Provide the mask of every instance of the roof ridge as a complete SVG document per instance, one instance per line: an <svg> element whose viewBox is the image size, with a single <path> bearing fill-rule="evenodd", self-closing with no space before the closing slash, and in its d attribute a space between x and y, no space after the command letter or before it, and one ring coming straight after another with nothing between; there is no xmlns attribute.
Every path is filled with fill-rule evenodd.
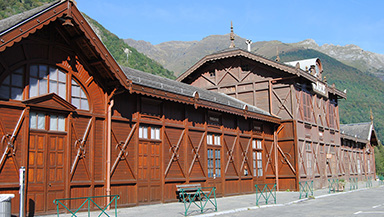
<svg viewBox="0 0 384 217"><path fill-rule="evenodd" d="M57 4L61 4L64 0L57 0L50 3L47 3L32 9L22 12L0 20L0 35L2 35L7 32L11 28L15 28L20 24L40 13L44 11Z"/></svg>

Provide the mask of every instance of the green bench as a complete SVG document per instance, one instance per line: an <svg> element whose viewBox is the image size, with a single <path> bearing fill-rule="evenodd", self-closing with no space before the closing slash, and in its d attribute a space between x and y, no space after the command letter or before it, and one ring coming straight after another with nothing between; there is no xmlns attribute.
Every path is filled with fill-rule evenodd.
<svg viewBox="0 0 384 217"><path fill-rule="evenodd" d="M217 211L216 192L215 193L216 188L214 187L201 187L201 183L195 183L197 184L192 184L176 185L177 190L179 198L183 203L184 205L185 210L184 215L187 216L189 211L192 204L196 205L199 209L201 214L202 213L209 208L206 206L210 204L213 206L214 211Z"/></svg>

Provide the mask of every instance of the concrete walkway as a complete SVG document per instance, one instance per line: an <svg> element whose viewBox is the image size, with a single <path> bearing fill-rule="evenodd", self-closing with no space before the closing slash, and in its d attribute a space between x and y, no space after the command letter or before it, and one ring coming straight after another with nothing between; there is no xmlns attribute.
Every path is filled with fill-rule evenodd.
<svg viewBox="0 0 384 217"><path fill-rule="evenodd" d="M189 216L214 216L223 215L255 209L262 209L277 206L288 206L292 204L308 200L308 198L299 199L301 193L297 192L277 192L276 195L277 200L275 205L271 198L268 206L263 199L260 199L259 206L256 206L256 196L254 194L217 198L218 211L214 213L213 206L206 205L208 208L212 208L201 214L197 207L193 205L191 206ZM163 217L184 216L184 205L180 202L173 203L170 203L132 207L128 208L118 208L118 216ZM328 193L328 188L319 189L314 191L314 198L318 198L329 197L335 195L352 193L356 191L363 191L367 189L366 182L359 182L359 189L350 191L349 183L346 184L344 192ZM372 188L380 187L379 182L375 181L372 181ZM82 217L87 217L89 213L83 212L76 215ZM114 209L107 212L110 216L115 216ZM91 216L98 216L101 212L91 212ZM60 214L60 216L67 217L72 216L69 214ZM50 216L58 216L56 215L45 215L45 217Z"/></svg>

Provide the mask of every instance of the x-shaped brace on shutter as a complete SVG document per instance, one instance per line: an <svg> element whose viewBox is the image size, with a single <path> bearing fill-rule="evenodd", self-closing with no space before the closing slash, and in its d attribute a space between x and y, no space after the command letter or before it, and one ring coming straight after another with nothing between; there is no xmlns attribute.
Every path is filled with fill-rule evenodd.
<svg viewBox="0 0 384 217"><path fill-rule="evenodd" d="M229 149L228 145L224 139L224 143L228 151L227 150L228 160L226 166L225 172L227 172L228 168L230 163L234 162L234 159L233 154L236 143L236 142L238 138L236 137L233 143L232 148L233 149ZM235 168L236 175L237 174L239 173L237 172Z"/></svg>
<svg viewBox="0 0 384 217"><path fill-rule="evenodd" d="M119 149L120 150L118 155L117 159L123 160L126 159L127 155L128 157L128 151L126 150L126 146L124 146L125 143L123 142L121 142L117 144L115 148L115 149Z"/></svg>
<svg viewBox="0 0 384 217"><path fill-rule="evenodd" d="M265 172L267 172L267 170L270 163L271 165L271 169L274 170L274 166L271 164L273 163L272 160L272 154L274 147L275 146L271 145L271 148L268 152L268 150L265 145L265 148L267 152L266 151L267 157L267 161L265 169Z"/></svg>
<svg viewBox="0 0 384 217"><path fill-rule="evenodd" d="M111 169L111 174L113 174L120 160L125 160L127 164L133 175L133 172L130 166L126 157L127 157L129 153L127 150L128 144L134 134L136 127L138 124L136 123L132 128L125 142L121 142L117 144L115 148L117 149L118 148L120 149L119 153ZM114 136L115 138L117 140L115 136ZM113 130L112 133L114 135L113 133Z"/></svg>
<svg viewBox="0 0 384 217"><path fill-rule="evenodd" d="M12 135L6 133L5 129L1 123L2 123L0 120L1 130L2 130L4 135L3 136L1 140L2 147L3 145L4 147L6 143L6 148L0 160L0 172L1 170L7 157L11 154L11 155L14 159L13 161L16 169L18 172L19 167L15 158L16 152L16 148L15 143L16 137L21 127L21 125L25 117L25 111L30 108L25 108L20 116L20 117L12 134Z"/></svg>
<svg viewBox="0 0 384 217"><path fill-rule="evenodd" d="M178 151L179 147L178 145L174 145L170 147L170 151L172 151L172 155L171 160L174 161L174 162L179 160L179 156Z"/></svg>
<svg viewBox="0 0 384 217"><path fill-rule="evenodd" d="M191 174L193 166L194 166L195 162L198 162L201 167L202 167L200 160L200 156L199 152L202 146L204 139L206 136L206 132L204 132L201 138L198 146L196 147L194 147L191 140L189 136L188 137L190 143L192 147L192 149L194 153L194 157L191 163L188 173ZM204 169L203 172L204 174ZM205 177L205 174L204 175Z"/></svg>
<svg viewBox="0 0 384 217"><path fill-rule="evenodd" d="M303 156L304 147L305 143L303 143L303 146L301 152L300 149L298 150L300 159L305 175L307 175L307 172Z"/></svg>
<svg viewBox="0 0 384 217"><path fill-rule="evenodd" d="M252 137L248 142L245 152L241 144L239 146L241 147L242 151L243 158L241 167L239 168L243 168L244 164L247 162L248 165L248 153L249 149L252 139Z"/></svg>
<svg viewBox="0 0 384 217"><path fill-rule="evenodd" d="M314 161L316 165L316 167L319 173L320 173L319 162L319 160L317 158L317 153L320 151L316 150L315 146L313 146L312 151L313 151Z"/></svg>
<svg viewBox="0 0 384 217"><path fill-rule="evenodd" d="M172 162L177 162L181 170L183 176L185 177L184 171L183 171L179 161L178 162L179 156L178 151L181 144L183 138L185 134L185 129L184 129L181 134L178 141L177 145L172 145L166 133L164 133L169 145L170 145L170 151L172 151L172 155L164 174L166 175L168 172L171 166Z"/></svg>
<svg viewBox="0 0 384 217"><path fill-rule="evenodd" d="M84 133L83 138L79 139L76 140L74 145L77 149L77 153L74 161L71 168L70 175L73 176L74 172L79 160L83 158L85 158L86 151L85 148L85 144L87 140L91 126L93 118L91 118L88 123L88 125ZM87 169L88 177L89 175L88 171Z"/></svg>

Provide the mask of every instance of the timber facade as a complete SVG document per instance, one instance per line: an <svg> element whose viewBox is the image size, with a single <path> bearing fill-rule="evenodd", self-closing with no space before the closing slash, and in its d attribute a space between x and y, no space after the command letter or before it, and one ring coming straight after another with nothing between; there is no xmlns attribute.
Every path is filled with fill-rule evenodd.
<svg viewBox="0 0 384 217"><path fill-rule="evenodd" d="M297 61L284 64L277 61L270 60L252 53L236 48L231 48L226 50L206 56L181 75L177 80L188 84L215 92L223 93L268 111L273 115L282 119L281 124L276 132L277 136L276 150L278 157L278 164L266 169L270 174L274 174L278 189L299 189L299 181L314 181L314 188L320 188L328 186L328 179L338 178L343 179L356 176L361 180L375 176L375 166L372 162L372 145L377 145L377 141L370 145L371 138L366 137L361 145L353 145L345 146L340 129L338 100L346 98L346 93L336 89L334 85L329 85L322 78L322 65L320 59ZM365 172L356 172L358 168L363 168ZM346 154L351 152L360 154ZM346 158L349 163L345 165ZM366 159L371 159L369 164ZM354 168L353 172L348 167ZM309 65L305 65L309 62L313 63ZM367 149L371 152L363 151Z"/></svg>
<svg viewBox="0 0 384 217"><path fill-rule="evenodd" d="M281 119L255 106L225 95L120 66L114 60L72 1L55 2L0 21L0 135L1 139L0 150L0 193L12 193L17 196L12 201L12 213L17 215L19 200L19 167L26 166L26 212L30 216L56 212L53 199L119 194L118 207L165 202L177 201L176 184L201 182L202 186L215 186L219 196L253 193L255 183L275 183L274 167L276 160L277 131L281 123ZM79 201L66 205L77 208Z"/></svg>

